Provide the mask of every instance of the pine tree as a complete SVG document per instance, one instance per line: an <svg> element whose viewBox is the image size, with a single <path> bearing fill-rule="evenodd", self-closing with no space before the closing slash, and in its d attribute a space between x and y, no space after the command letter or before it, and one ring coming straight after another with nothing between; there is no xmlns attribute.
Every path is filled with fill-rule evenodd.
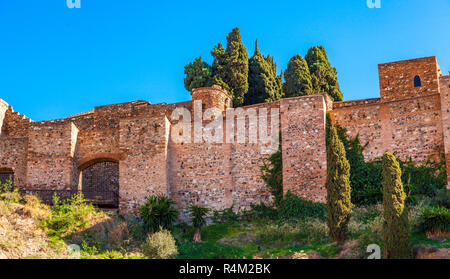
<svg viewBox="0 0 450 279"><path fill-rule="evenodd" d="M412 254L411 245L408 230L408 222L407 211L404 203L406 196L401 179L401 171L399 163L391 153L385 153L382 160L383 169L382 174L383 178L382 182L383 190L383 215L384 219L383 234L383 239L385 246L385 256L389 259L402 259L411 258Z"/></svg>
<svg viewBox="0 0 450 279"><path fill-rule="evenodd" d="M288 63L287 69L284 73L285 82L283 85L283 91L286 97L295 97L300 96L309 95L313 93L310 74L308 66L306 62L300 55L297 54L292 57Z"/></svg>
<svg viewBox="0 0 450 279"><path fill-rule="evenodd" d="M276 63L271 55L264 56L259 52L258 43L256 39L255 46L255 51L253 57L249 61L249 71L248 78L249 88L248 92L245 96L245 105L249 105L277 100L281 98L282 90L279 82L279 78L276 73L277 69Z"/></svg>
<svg viewBox="0 0 450 279"><path fill-rule="evenodd" d="M328 134L327 159L327 177L326 181L327 197L328 223L330 234L330 236L334 241L341 242L345 241L347 237L347 229L352 210L350 180L350 166L346 158L346 154L344 146L339 137L335 126L329 123L328 128L329 136Z"/></svg>
<svg viewBox="0 0 450 279"><path fill-rule="evenodd" d="M327 55L325 49L321 45L316 47L312 47L309 49L305 59L308 65L311 76L311 80L314 93L320 93L325 92L329 94L335 101L343 101L343 96L340 90L339 84L337 78L337 72L335 68L329 63Z"/></svg>
<svg viewBox="0 0 450 279"><path fill-rule="evenodd" d="M241 40L240 32L239 28L234 28L231 33L227 37L227 46L225 51L220 43L211 53L215 59L213 65L214 82L226 88L233 96L233 103L235 107L243 106L245 95L248 91L248 73L249 67L248 62L248 54L246 49Z"/></svg>
<svg viewBox="0 0 450 279"><path fill-rule="evenodd" d="M194 61L185 66L185 70L184 72L186 76L184 80L185 88L189 91L195 88L210 86L212 85L212 70L211 66L206 63L202 61L202 57L194 59Z"/></svg>

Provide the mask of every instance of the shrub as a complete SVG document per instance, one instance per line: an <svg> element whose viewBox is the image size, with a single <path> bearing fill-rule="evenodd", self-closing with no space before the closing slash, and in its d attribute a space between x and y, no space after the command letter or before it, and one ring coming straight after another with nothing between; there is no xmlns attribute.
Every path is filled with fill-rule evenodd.
<svg viewBox="0 0 450 279"><path fill-rule="evenodd" d="M75 195L71 198L62 202L56 194L53 197L53 207L51 208L51 212L47 219L43 221L44 226L47 228L50 235L63 236L87 228L91 219L96 211L93 205L85 200L83 195Z"/></svg>
<svg viewBox="0 0 450 279"><path fill-rule="evenodd" d="M196 229L196 232L194 236L194 242L201 242L201 236L200 231L202 227L206 224L206 216L210 210L210 209L197 206L191 206L190 209L190 213L192 217L192 221L193 225Z"/></svg>
<svg viewBox="0 0 450 279"><path fill-rule="evenodd" d="M22 199L22 198L17 188L12 191L3 192L0 192L0 200L3 200L9 203L19 203Z"/></svg>
<svg viewBox="0 0 450 279"><path fill-rule="evenodd" d="M407 211L404 203L406 196L401 179L401 174L400 165L393 155L389 153L385 153L383 157L383 179L382 183L383 187L383 217L385 221L383 229L383 238L386 250L385 251L387 258L392 259L411 258L412 254L411 245L408 233L408 222Z"/></svg>
<svg viewBox="0 0 450 279"><path fill-rule="evenodd" d="M313 201L306 200L298 196L293 194L289 191L285 194L285 198L282 202L278 210L278 219L286 221L296 219L304 219L309 217L314 218L325 219L326 213L326 208L324 204L312 202Z"/></svg>
<svg viewBox="0 0 450 279"><path fill-rule="evenodd" d="M378 216L369 224L369 228L362 234L358 238L358 243L356 247L357 252L360 258L367 258L368 254L367 255L367 250L368 246L372 244L376 244L380 247L383 252L384 248L384 245L382 237L382 233L384 221L382 217Z"/></svg>
<svg viewBox="0 0 450 279"><path fill-rule="evenodd" d="M327 128L327 132L329 139L327 149L327 176L325 185L327 190L327 207L328 213L327 218L330 232L330 236L334 241L341 242L346 240L347 236L347 227L353 206L351 202L350 173L350 166L346 156L345 148L338 136L336 128L331 123Z"/></svg>
<svg viewBox="0 0 450 279"><path fill-rule="evenodd" d="M450 230L450 210L446 208L442 207L428 207L423 210L421 214L418 226L420 231L429 235L434 235L449 234Z"/></svg>
<svg viewBox="0 0 450 279"><path fill-rule="evenodd" d="M432 201L432 205L439 207L446 207L444 208L450 209L450 190L444 189L440 189L442 190L438 190L436 195Z"/></svg>
<svg viewBox="0 0 450 279"><path fill-rule="evenodd" d="M376 217L381 215L382 213L382 208L381 204L376 204L378 205L371 205L356 207L353 210L351 219L353 219L358 222L365 224L367 224L373 221Z"/></svg>
<svg viewBox="0 0 450 279"><path fill-rule="evenodd" d="M307 218L294 223L274 224L265 225L258 233L257 238L259 243L265 247L274 247L297 246L302 246L317 243L321 243L329 241L327 224L323 220L311 218Z"/></svg>
<svg viewBox="0 0 450 279"><path fill-rule="evenodd" d="M173 207L175 203L172 199L162 195L157 196L149 196L146 202L139 210L140 215L143 220L144 224L144 229L148 232L155 232L161 227L167 229L172 228L173 224L176 220L179 214L177 210Z"/></svg>
<svg viewBox="0 0 450 279"><path fill-rule="evenodd" d="M282 172L283 174L282 163L282 154L280 150L270 156L264 164L262 168L263 173L262 178L266 184L270 192L274 198L274 205L279 206L283 199L283 177Z"/></svg>
<svg viewBox="0 0 450 279"><path fill-rule="evenodd" d="M13 190L15 186L14 187L14 182L10 179L9 179L4 182L5 183L0 183L0 193L5 193L13 191Z"/></svg>
<svg viewBox="0 0 450 279"><path fill-rule="evenodd" d="M402 172L402 180L405 187L405 191L408 195L407 202L414 202L421 196L434 197L440 189L447 185L447 178L445 164L445 157L440 160L441 161L436 162L429 160L421 165L414 164L411 159L409 161L405 162L400 161L400 165Z"/></svg>
<svg viewBox="0 0 450 279"><path fill-rule="evenodd" d="M382 173L382 161L379 159L369 162L365 162L363 152L368 144L362 145L358 135L352 139L348 138L346 129L338 126L336 127L339 138L344 145L347 159L350 165L350 183L352 191L351 196L352 203L356 205L367 205L380 203L382 200L382 187L381 183ZM431 197L435 197L441 189L444 189L447 184L447 177L445 163L445 157L441 157L441 160L437 161L429 160L421 165L414 164L411 160L407 161L399 161L402 174L401 178L407 195L406 203L415 203L424 196ZM331 125L327 114L327 131ZM329 142L329 137L327 134L327 146Z"/></svg>
<svg viewBox="0 0 450 279"><path fill-rule="evenodd" d="M142 247L144 255L152 259L169 259L174 258L179 254L177 249L175 240L169 231L165 229L161 228L158 232L149 235L146 241Z"/></svg>
<svg viewBox="0 0 450 279"><path fill-rule="evenodd" d="M252 221L265 220L269 219L270 220L274 220L278 218L278 210L261 202L261 203L256 205L252 203L250 210L244 211L242 214L242 218L247 221Z"/></svg>
<svg viewBox="0 0 450 279"><path fill-rule="evenodd" d="M214 210L213 213L212 220L214 223L221 224L229 224L237 222L241 219L240 218L239 214L235 213L233 209L234 206L230 206L232 207L222 210Z"/></svg>

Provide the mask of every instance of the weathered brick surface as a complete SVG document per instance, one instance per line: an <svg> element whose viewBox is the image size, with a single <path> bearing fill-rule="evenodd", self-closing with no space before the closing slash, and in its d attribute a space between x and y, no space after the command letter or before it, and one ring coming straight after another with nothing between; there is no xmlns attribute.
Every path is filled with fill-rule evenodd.
<svg viewBox="0 0 450 279"><path fill-rule="evenodd" d="M388 101L412 98L413 97L431 95L439 93L439 76L440 72L436 57L430 57L380 64L378 67L379 71L380 91L381 101ZM422 87L414 87L414 79L417 75L420 76Z"/></svg>
<svg viewBox="0 0 450 279"><path fill-rule="evenodd" d="M442 124L445 155L447 170L447 177L448 175L447 181L450 181L450 75L440 77L440 86L441 106ZM450 189L450 182L447 186L448 189Z"/></svg>
<svg viewBox="0 0 450 279"><path fill-rule="evenodd" d="M439 81L438 76L440 72L435 57L416 59L384 64L379 65L380 77L381 99L374 99L350 101L334 103L333 109L330 113L335 122L348 130L349 136L354 137L358 135L363 145L367 143L364 153L366 159L371 160L381 157L385 151L395 152L398 157L404 160L411 158L415 162L420 163L429 159L438 159L444 150L442 123L441 96L438 89ZM422 87L414 87L414 76L421 76Z"/></svg>
<svg viewBox="0 0 450 279"><path fill-rule="evenodd" d="M252 204L272 202L272 198L261 177L261 169L267 156L267 143L253 142L251 134L261 136L261 127L250 126L248 120L267 111L267 133L271 134L271 109L278 110L282 143L284 191L291 191L311 200L324 201L326 192L324 186L326 177L325 112L329 111L334 122L346 128L350 136L359 135L363 144L369 143L363 154L367 160L378 158L386 151L396 152L403 159L410 157L418 163L445 153L448 167L450 164L450 76L442 76L435 57L417 59L379 65L381 98L333 103L327 95L320 94L286 99L275 102L243 107L242 114L229 123L225 121L232 103L231 96L218 86L193 90L192 101L170 104L151 104L145 101L140 101L96 107L92 110L63 119L49 121L35 122L13 111L8 104L0 99L0 170L14 170L15 183L22 189L37 190L62 190L83 191L83 178L98 184L97 178L104 176L100 162L109 162L116 167L107 168L111 177L118 178L119 190L115 179L113 192L119 194L119 208L125 212L135 212L149 195L162 194L172 197L181 211L183 220L188 218L187 212L190 205L199 205L215 209L224 209L233 205L236 210L248 208ZM172 112L177 108L189 109L191 126L195 118L200 116L193 113L194 101L202 101L200 117L208 108L217 107L225 122L222 131L212 131L206 127L215 119L201 119L203 129L191 127L191 136L201 141L193 143L181 143L174 140L180 131L175 129L180 120L171 120ZM197 136L203 132L217 135L222 140L216 143L206 143L202 137ZM422 87L414 87L414 78L417 74L421 77ZM245 129L240 131L237 127L237 123L245 123ZM228 129L234 133L229 139L226 133Z"/></svg>
<svg viewBox="0 0 450 279"><path fill-rule="evenodd" d="M119 177L120 184L119 194L120 208L124 210L134 210L142 204L147 196L159 194L167 194L167 150L170 124L163 113L158 117L147 118L145 117L124 119L120 121L120 149L127 155L125 159L121 160L119 166Z"/></svg>
<svg viewBox="0 0 450 279"><path fill-rule="evenodd" d="M280 103L282 117L281 118L283 169L284 191L291 191L302 196L307 199L317 201L324 202L326 194L325 184L326 176L326 155L325 132L325 122L326 104L322 95L316 95L297 98L282 99Z"/></svg>

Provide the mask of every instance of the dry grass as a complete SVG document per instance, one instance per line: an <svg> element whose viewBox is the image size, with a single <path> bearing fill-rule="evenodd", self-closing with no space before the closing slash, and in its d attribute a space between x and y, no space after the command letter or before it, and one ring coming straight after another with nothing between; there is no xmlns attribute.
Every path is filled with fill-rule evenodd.
<svg viewBox="0 0 450 279"><path fill-rule="evenodd" d="M0 199L0 258L16 259L19 258L65 258L68 256L66 247L62 242L60 247L54 247L58 245L51 245L46 233L39 225L39 220L48 215L49 209L47 206L41 204L37 199L29 197L24 197L24 204L19 203L6 199Z"/></svg>

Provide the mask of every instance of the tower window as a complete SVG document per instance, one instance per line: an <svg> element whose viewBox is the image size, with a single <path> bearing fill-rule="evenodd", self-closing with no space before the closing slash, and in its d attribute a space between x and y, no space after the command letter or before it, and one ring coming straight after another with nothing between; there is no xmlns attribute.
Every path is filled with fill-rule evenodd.
<svg viewBox="0 0 450 279"><path fill-rule="evenodd" d="M420 76L415 76L414 81L414 87L419 87L423 86L421 84L421 80Z"/></svg>

